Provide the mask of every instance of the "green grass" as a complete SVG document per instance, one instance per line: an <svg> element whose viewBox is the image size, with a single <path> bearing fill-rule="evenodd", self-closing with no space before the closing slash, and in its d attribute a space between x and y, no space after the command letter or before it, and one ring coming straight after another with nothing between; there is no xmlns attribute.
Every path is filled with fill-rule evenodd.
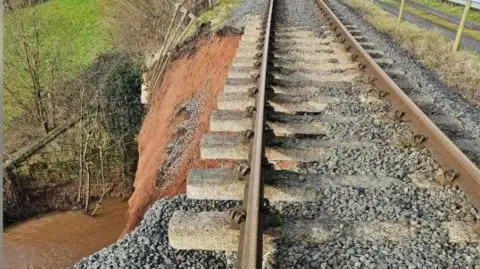
<svg viewBox="0 0 480 269"><path fill-rule="evenodd" d="M439 0L410 0L410 1L418 3L434 9L436 9L447 14L461 18L462 14L463 14L464 6L459 5L445 1ZM468 20L475 22L480 23L480 10L470 9L469 15L468 16Z"/></svg>
<svg viewBox="0 0 480 269"><path fill-rule="evenodd" d="M458 25L443 19L424 11L415 8L406 4L404 11L415 15L426 20L434 23L444 27L453 31L458 31ZM480 41L480 32L478 31L465 28L463 34ZM381 0L379 1L389 5L394 6L399 8L400 4L399 2L392 0Z"/></svg>
<svg viewBox="0 0 480 269"><path fill-rule="evenodd" d="M18 21L27 21L36 13L42 22L42 39L41 54L44 55L46 61L53 59L51 55L58 54L61 63L56 78L65 79L73 78L81 70L89 65L98 54L112 47L113 42L111 37L101 28L100 15L96 0L52 0L41 4L11 12L6 12L4 18L4 26L12 29L14 33L19 32ZM5 82L15 86L24 101L29 102L31 98L25 86L12 81L20 79L30 84L27 72L18 68L9 67L8 63L14 63L19 60L10 56L16 45L7 31L4 31L4 56L5 66L4 70ZM22 110L13 102L13 98L6 92L4 98L4 130L12 118L21 114Z"/></svg>
<svg viewBox="0 0 480 269"><path fill-rule="evenodd" d="M216 5L211 9L201 14L196 20L188 32L186 36L190 36L202 23L210 21L213 30L214 30L222 26L230 17L233 11L243 0L222 0Z"/></svg>

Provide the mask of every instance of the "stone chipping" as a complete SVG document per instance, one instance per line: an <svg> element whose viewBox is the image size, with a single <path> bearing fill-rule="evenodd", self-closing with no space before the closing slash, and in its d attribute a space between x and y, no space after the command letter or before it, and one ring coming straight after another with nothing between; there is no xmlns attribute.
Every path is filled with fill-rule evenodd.
<svg viewBox="0 0 480 269"><path fill-rule="evenodd" d="M396 69L400 70L408 79L414 87L410 94L418 94L428 96L434 100L431 109L440 112L445 115L449 115L460 120L463 124L464 132L470 133L470 138L474 139L480 137L480 110L474 107L464 100L445 85L433 71L429 70L425 67L417 60L412 57L389 37L381 33L363 19L361 15L355 12L345 4L343 0L329 1L329 6L336 8L343 16L346 22L356 26L357 29L362 31L368 38L370 43L374 43L377 49L383 51L385 57L394 61Z"/></svg>
<svg viewBox="0 0 480 269"><path fill-rule="evenodd" d="M231 259L232 254L228 254L221 252L186 250L176 250L169 246L168 239L168 224L175 210L187 210L192 212L196 212L218 210L227 210L239 206L238 202L228 201L198 201L186 199L185 195L180 195L172 198L159 200L152 205L146 213L140 225L117 242L79 261L73 268L167 268L236 268Z"/></svg>
<svg viewBox="0 0 480 269"><path fill-rule="evenodd" d="M179 169L179 161L182 156L182 154L186 149L193 137L195 130L196 120L198 116L199 108L205 99L205 95L197 94L190 99L185 101L176 111L174 120L180 121L174 128L172 137L166 147L166 151L167 155L165 163L157 172L157 181L156 186L169 187L165 184L172 181L172 179L176 177Z"/></svg>

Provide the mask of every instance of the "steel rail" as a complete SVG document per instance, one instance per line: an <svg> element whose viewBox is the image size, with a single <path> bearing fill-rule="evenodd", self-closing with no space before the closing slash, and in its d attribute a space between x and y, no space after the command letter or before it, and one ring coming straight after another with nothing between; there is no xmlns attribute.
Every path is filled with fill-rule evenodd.
<svg viewBox="0 0 480 269"><path fill-rule="evenodd" d="M389 100L396 108L398 117L407 122L417 134L417 138L429 149L439 163L445 167L445 176L450 182L458 185L466 194L478 211L480 208L480 170L420 109L381 68L363 48L350 33L323 0L317 0L320 7L327 16L330 24L337 33L337 37L341 36L341 41L345 41L347 45L346 49L350 50L359 62L359 67L364 69L366 73L370 75L370 80L376 84L379 89L386 91L380 94Z"/></svg>
<svg viewBox="0 0 480 269"><path fill-rule="evenodd" d="M258 85L258 92L256 98L256 113L254 123L254 134L252 143L251 154L250 175L246 187L245 196L243 202L243 207L246 212L246 221L241 224L240 229L239 258L239 268L248 269L261 268L263 255L263 235L264 225L263 221L264 217L262 213L263 208L264 192L263 188L264 176L263 166L265 142L264 132L265 126L265 107L266 95L268 58L270 35L270 30L272 22L273 4L275 0L271 0L268 11L268 15L265 28L265 34L263 44L262 60Z"/></svg>

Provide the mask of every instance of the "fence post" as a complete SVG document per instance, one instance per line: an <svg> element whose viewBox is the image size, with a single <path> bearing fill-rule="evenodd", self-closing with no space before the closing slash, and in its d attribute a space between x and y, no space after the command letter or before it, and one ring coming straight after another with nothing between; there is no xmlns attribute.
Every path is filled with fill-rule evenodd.
<svg viewBox="0 0 480 269"><path fill-rule="evenodd" d="M398 20L398 22L401 22L403 15L405 3L405 0L402 0L401 3L399 11Z"/></svg>
<svg viewBox="0 0 480 269"><path fill-rule="evenodd" d="M453 52L458 51L459 46L461 41L461 39L466 21L470 8L472 4L473 0L467 0L463 14L461 20L457 33L454 43L453 48Z"/></svg>

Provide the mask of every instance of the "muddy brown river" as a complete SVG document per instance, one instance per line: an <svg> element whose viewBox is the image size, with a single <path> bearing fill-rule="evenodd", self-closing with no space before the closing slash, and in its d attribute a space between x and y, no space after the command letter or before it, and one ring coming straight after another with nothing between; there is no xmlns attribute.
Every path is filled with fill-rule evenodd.
<svg viewBox="0 0 480 269"><path fill-rule="evenodd" d="M11 226L4 230L3 237L3 261L2 268L20 269L25 268L43 268L47 269L68 268L84 257L116 241L119 237L126 223L127 202L123 202L119 199L107 199L102 204L102 208L98 210L94 218L85 215L79 211L71 211L49 214Z"/></svg>

